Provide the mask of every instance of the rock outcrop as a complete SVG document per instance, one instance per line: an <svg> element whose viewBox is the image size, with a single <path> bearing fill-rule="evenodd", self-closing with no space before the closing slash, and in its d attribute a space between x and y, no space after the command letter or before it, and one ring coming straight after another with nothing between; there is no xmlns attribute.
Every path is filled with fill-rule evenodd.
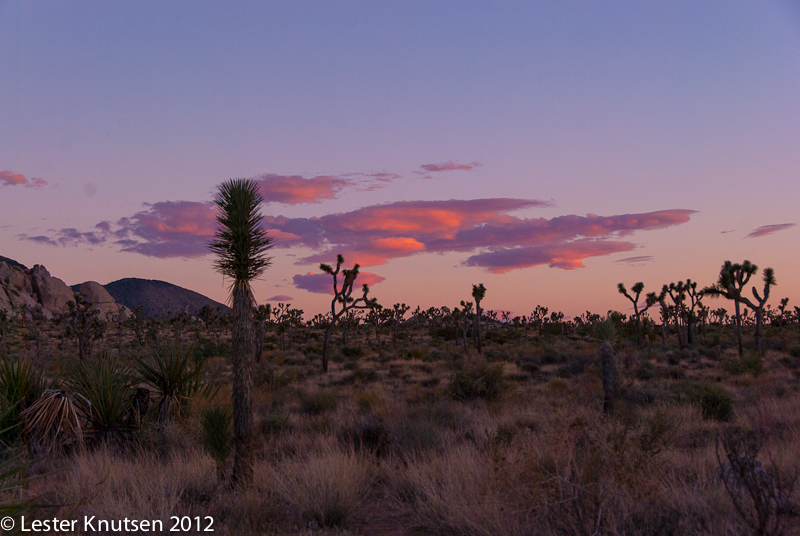
<svg viewBox="0 0 800 536"><path fill-rule="evenodd" d="M41 307L43 313L47 319L67 311L67 302L74 299L74 291L60 279L52 276L44 266L36 265L27 271L22 265L0 261L0 309L10 313L16 310L30 311L37 307ZM93 303L93 308L98 310L100 319L109 321L119 314L126 321L131 315L131 310L117 303L100 283L90 281L81 285L79 292L89 301Z"/></svg>
<svg viewBox="0 0 800 536"><path fill-rule="evenodd" d="M51 276L45 267L41 265L35 265L29 272L30 279L33 290L44 309L48 310L53 314L59 314L66 311L66 305L68 301L74 300L74 292L62 280Z"/></svg>
<svg viewBox="0 0 800 536"><path fill-rule="evenodd" d="M84 297L86 301L92 303L92 309L98 311L98 316L103 320L111 320L113 316L119 314L120 308L115 302L113 298L102 285L93 281L87 281L80 285L79 293Z"/></svg>

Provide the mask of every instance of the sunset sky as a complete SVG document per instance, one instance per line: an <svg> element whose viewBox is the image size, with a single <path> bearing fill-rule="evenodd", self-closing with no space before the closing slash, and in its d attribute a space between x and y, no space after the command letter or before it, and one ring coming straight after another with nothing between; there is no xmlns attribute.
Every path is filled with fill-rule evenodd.
<svg viewBox="0 0 800 536"><path fill-rule="evenodd" d="M379 303L453 307L470 296L472 284L486 285L485 308L527 314L538 304L569 315L630 309L615 284L643 281L647 292L688 277L704 286L714 283L724 260L774 267L778 283L769 302L775 307L783 296L800 306L800 10L791 1L555 2L167 2L49 2L0 0L0 254L30 266L41 264L68 284L134 277L165 280L225 302L229 283L214 271L206 245L216 228L213 198L218 183L237 176L256 179L264 197L264 226L276 240L271 266L253 286L258 303L289 301L309 316L330 309L329 276L320 275L319 265L343 253L348 268L356 261Z"/></svg>

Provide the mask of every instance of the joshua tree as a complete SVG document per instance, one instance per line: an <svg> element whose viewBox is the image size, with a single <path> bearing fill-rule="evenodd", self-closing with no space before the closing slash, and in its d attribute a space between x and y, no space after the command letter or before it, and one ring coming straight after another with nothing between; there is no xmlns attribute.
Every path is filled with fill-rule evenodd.
<svg viewBox="0 0 800 536"><path fill-rule="evenodd" d="M377 305L377 300L373 298L368 298L369 288L365 283L362 288L363 295L359 298L355 299L351 297L354 282L358 275L359 265L355 264L352 269L341 270L344 279L340 290L338 286L338 275L344 260L340 253L337 257L337 264L335 270L329 265L320 263L320 269L333 277L333 283L334 297L331 303L331 319L326 329L323 346L323 357L322 362L323 372L327 372L328 366L328 357L327 353L329 337L331 330L341 316L354 309L371 309ZM339 312L335 310L340 307Z"/></svg>
<svg viewBox="0 0 800 536"><path fill-rule="evenodd" d="M763 315L764 307L769 297L771 287L777 285L773 268L765 268L763 272L763 280L764 284L763 297L761 297L755 287L752 288L752 292L757 304L754 303L746 297L742 297L742 301L746 303L754 312L756 317L755 342L757 351L761 351L761 332L763 324Z"/></svg>
<svg viewBox="0 0 800 536"><path fill-rule="evenodd" d="M734 301L736 324L736 331L739 355L743 355L742 330L742 317L740 307L740 303L744 302L742 291L749 281L752 275L757 272L757 266L746 260L741 264L735 264L726 260L721 269L718 281L715 285L703 289L703 293L713 298L721 296Z"/></svg>
<svg viewBox="0 0 800 536"><path fill-rule="evenodd" d="M670 316L670 312L665 300L667 290L667 286L665 284L659 294L652 292L647 294L646 299L649 308L657 302L660 306L660 310L662 323L661 325L662 349L666 348L666 340L668 329L668 323Z"/></svg>
<svg viewBox="0 0 800 536"><path fill-rule="evenodd" d="M60 318L65 321L66 327L66 335L71 338L74 337L77 341L80 362L83 362L91 353L92 342L102 336L106 327L98 318L98 311L91 308L93 303L85 301L81 294L75 292L74 299L67 302L68 311Z"/></svg>
<svg viewBox="0 0 800 536"><path fill-rule="evenodd" d="M403 319L406 312L411 308L404 303L397 303L393 305L391 320L392 322L392 343L394 348L396 349L396 334L398 326L403 322Z"/></svg>
<svg viewBox="0 0 800 536"><path fill-rule="evenodd" d="M472 296L475 300L476 306L476 346L479 353L482 353L481 340L481 316L482 310L480 304L485 297L486 289L482 283L478 285L473 285Z"/></svg>
<svg viewBox="0 0 800 536"><path fill-rule="evenodd" d="M672 314L672 318L675 324L676 332L680 348L685 348L685 340L680 320L681 316L685 316L685 307L684 303L686 295L686 290L683 282L679 281L677 284L671 283L662 287L662 295L669 295L675 305L669 307Z"/></svg>
<svg viewBox="0 0 800 536"><path fill-rule="evenodd" d="M217 257L214 263L215 269L232 280L230 288L233 320L231 353L233 369L232 402L235 456L231 484L248 484L252 479L253 393L253 379L252 372L254 332L253 312L254 302L251 281L259 277L270 264L270 260L265 254L275 241L259 227L263 217L258 209L262 199L255 181L247 179L232 179L222 183L214 200L219 212L217 216L218 228L208 247Z"/></svg>
<svg viewBox="0 0 800 536"><path fill-rule="evenodd" d="M265 305L261 305L254 309L253 314L256 331L254 353L255 361L260 362L261 357L264 345L265 327L265 323L270 321L272 311L271 304L267 304Z"/></svg>
<svg viewBox="0 0 800 536"><path fill-rule="evenodd" d="M618 283L618 291L632 302L634 308L637 331L637 346L642 347L643 343L643 338L641 316L656 302L652 302L647 298L645 307L639 310L638 305L638 301L645 285L641 282L637 282L631 289L635 297L630 296L623 283Z"/></svg>
<svg viewBox="0 0 800 536"><path fill-rule="evenodd" d="M690 301L690 308L686 311L687 335L689 345L694 344L693 325L698 316L695 313L695 309L702 306L700 302L703 296L703 291L697 291L697 283L688 278L683 286L684 290Z"/></svg>

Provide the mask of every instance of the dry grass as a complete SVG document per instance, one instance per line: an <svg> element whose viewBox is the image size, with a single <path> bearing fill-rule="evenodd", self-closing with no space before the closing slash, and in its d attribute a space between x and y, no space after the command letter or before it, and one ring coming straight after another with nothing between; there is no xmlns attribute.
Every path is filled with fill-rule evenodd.
<svg viewBox="0 0 800 536"><path fill-rule="evenodd" d="M192 399L182 420L165 427L148 421L122 443L31 461L28 472L41 475L29 483L25 494L51 506L46 511L64 517L91 515L106 518L169 519L171 515L214 516L216 534L492 535L627 534L742 534L747 532L718 476L716 437L737 431L752 432L764 441L758 458L787 476L797 469L800 452L800 361L782 351L766 351L759 372L722 364L739 358L728 349L699 347L686 351L654 345L641 352L629 346L620 351L625 392L611 414L604 416L602 382L596 356L599 345L591 340L513 339L503 345L488 344L489 368L473 354L465 359L457 346L416 335L413 343L400 344L395 352L384 345L384 360L367 344L357 365L351 361L333 362L327 376L303 352L303 345L295 340L286 352L267 351L256 368L255 417L257 433L254 484L247 489L232 490L219 481L214 461L201 449L200 416L203 409L230 401L230 385L225 382L213 400ZM698 384L724 390L732 395L729 421L711 419L699 396L689 396ZM496 382L498 389L464 391L452 387L452 378ZM213 357L206 360L215 377L230 378L225 360ZM61 371L58 354L45 366L51 376ZM800 534L800 518L793 518L787 534ZM375 370L374 374L353 374L357 370ZM791 500L800 506L797 488Z"/></svg>

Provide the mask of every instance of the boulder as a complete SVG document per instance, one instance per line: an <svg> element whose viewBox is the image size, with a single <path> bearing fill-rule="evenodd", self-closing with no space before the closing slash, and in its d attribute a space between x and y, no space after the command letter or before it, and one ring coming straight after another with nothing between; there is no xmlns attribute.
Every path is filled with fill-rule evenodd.
<svg viewBox="0 0 800 536"><path fill-rule="evenodd" d="M113 298L102 285L93 281L87 281L82 284L79 289L79 293L84 296L85 300L92 303L92 309L98 311L100 319L108 321L114 315L119 314L119 307L115 302Z"/></svg>
<svg viewBox="0 0 800 536"><path fill-rule="evenodd" d="M34 297L9 285L6 289L7 295L12 306L27 309L35 307L38 303Z"/></svg>
<svg viewBox="0 0 800 536"><path fill-rule="evenodd" d="M44 266L40 265L36 265L28 272L34 292L42 306L54 314L59 314L66 310L66 305L68 301L74 300L74 294L70 288L61 280L51 276Z"/></svg>
<svg viewBox="0 0 800 536"><path fill-rule="evenodd" d="M4 262L0 262L0 282L4 282L20 291L27 291L28 294L32 294L32 290L30 280L22 269L13 265L13 267Z"/></svg>
<svg viewBox="0 0 800 536"><path fill-rule="evenodd" d="M0 286L0 310L5 311L10 314L12 306L10 300L7 295L1 283Z"/></svg>

